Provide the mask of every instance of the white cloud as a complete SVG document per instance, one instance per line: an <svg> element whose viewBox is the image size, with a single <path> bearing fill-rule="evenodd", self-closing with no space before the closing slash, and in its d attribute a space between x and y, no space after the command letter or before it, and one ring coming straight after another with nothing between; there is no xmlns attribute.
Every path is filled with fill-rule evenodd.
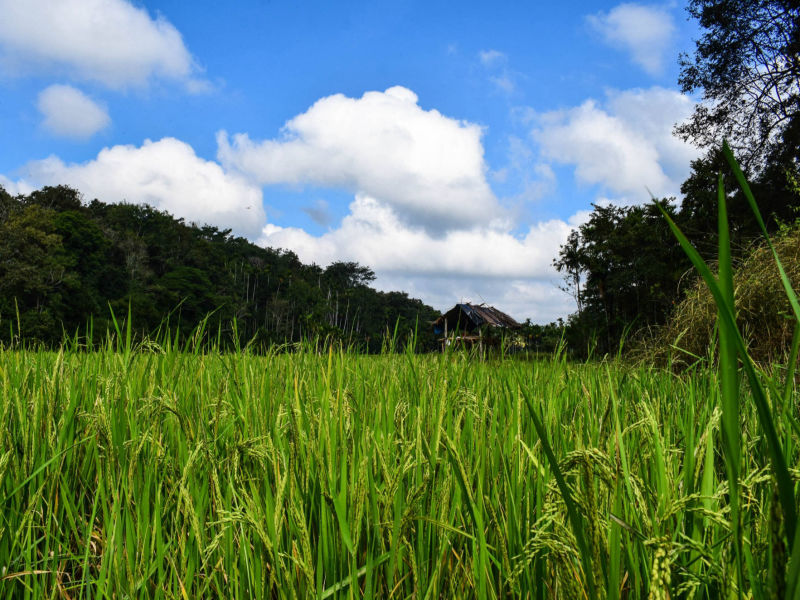
<svg viewBox="0 0 800 600"><path fill-rule="evenodd" d="M374 286L384 291L403 290L413 297L423 298L426 303L439 310L445 311L459 302L487 303L505 312L521 322L528 318L537 323L545 323L554 321L560 317L565 318L576 309L575 303L570 296L559 289L560 280L527 280L484 278L479 276L465 277L440 277L434 278L389 274L378 278Z"/></svg>
<svg viewBox="0 0 800 600"><path fill-rule="evenodd" d="M520 238L506 229L482 226L450 231L439 237L433 236L421 228L409 226L401 221L392 209L367 196L357 195L340 227L316 237L299 228L267 225L259 241L262 245L292 249L303 261L327 264L335 260L352 260L372 267L378 276L375 284L382 289L402 289L441 309L463 297L478 301L497 302L499 298L507 306L514 306L515 316L549 320L565 315L574 309L557 289L558 276L550 265L573 225L559 220L536 223Z"/></svg>
<svg viewBox="0 0 800 600"><path fill-rule="evenodd" d="M435 110L423 110L417 103L417 96L410 90L397 86L382 92L367 92L360 98L349 98L339 94L320 99L304 113L289 120L280 138L258 142L243 134L233 135L232 142L224 131L218 134L218 157L226 168L239 170L263 184L305 183L346 189L375 198L393 208L402 220L439 232L499 218L501 210L486 180L487 171L479 126L447 117Z"/></svg>
<svg viewBox="0 0 800 600"><path fill-rule="evenodd" d="M340 227L319 237L312 236L298 228L283 228L270 224L266 226L260 243L294 249L304 260L325 264L333 260L347 259L365 263L383 272L395 272L460 275L479 275L493 277L549 277L552 273L549 264L569 232L569 224L559 220L536 223L523 238L516 237L504 229L481 226L449 231L441 236L432 236L422 228L405 225L390 208L367 196L357 195Z"/></svg>
<svg viewBox="0 0 800 600"><path fill-rule="evenodd" d="M557 289L558 276L551 264L573 225L557 219L520 228L497 201L488 184L480 127L421 109L414 93L399 86L380 92L369 92L355 99L337 95L321 99L306 112L288 121L281 138L257 142L242 134L230 138L222 131L218 137L218 157L226 168L242 171L263 184L312 184L352 190L355 195L347 216L336 226L317 236L299 228L266 224L258 244L291 249L304 261L325 265L336 260L352 260L371 267L379 277L374 284L381 289L402 289L441 309L463 298L490 302L522 319L550 320L573 311L570 298ZM536 181L547 182L555 176L546 165L536 163ZM490 63L501 58L488 52L483 58Z"/></svg>
<svg viewBox="0 0 800 600"><path fill-rule="evenodd" d="M46 129L55 134L61 136L81 139L90 137L110 124L111 120L105 108L77 89L67 85L50 85L39 94L37 105L44 118L43 125Z"/></svg>
<svg viewBox="0 0 800 600"><path fill-rule="evenodd" d="M146 203L192 222L203 223L232 228L238 234L256 236L266 220L262 202L262 190L238 176L225 172L219 164L197 157L190 145L173 138L164 138L155 142L146 140L142 146L120 145L101 150L96 159L80 164L66 164L57 157L31 162L22 169L25 178L13 185L19 189L49 185L67 184L77 189L87 198L96 198L109 203L126 201L132 203Z"/></svg>
<svg viewBox="0 0 800 600"><path fill-rule="evenodd" d="M504 53L494 49L481 51L477 54L482 65L489 74L488 79L498 90L506 94L512 94L516 88L514 80L516 75L509 69L508 62L508 56Z"/></svg>
<svg viewBox="0 0 800 600"><path fill-rule="evenodd" d="M613 46L628 51L635 62L651 75L657 75L662 72L666 55L671 49L675 31L672 14L665 8L631 3L622 3L606 13L602 12L588 17L589 24L600 33L606 42Z"/></svg>
<svg viewBox="0 0 800 600"><path fill-rule="evenodd" d="M479 57L482 64L487 67L495 66L499 64L505 64L507 61L507 55L500 51L494 49L479 51Z"/></svg>
<svg viewBox="0 0 800 600"><path fill-rule="evenodd" d="M162 16L152 18L146 9L138 7L124 0L0 0L0 62L7 71L23 73L35 68L67 75L76 79L95 81L115 89L146 85L153 77L181 81L192 91L204 88L204 83L195 77L198 69L178 30Z"/></svg>
<svg viewBox="0 0 800 600"><path fill-rule="evenodd" d="M533 132L534 139L539 143L543 156L558 163L575 165L575 177L582 183L600 185L626 202L640 202L649 200L648 188L656 196L678 195L681 182L689 175L689 162L700 154L696 149L674 137L671 132L674 124L688 117L694 107L691 100L675 91L655 87L648 89L609 93L605 107L590 99L577 107L545 113L539 116L537 125Z"/></svg>
<svg viewBox="0 0 800 600"><path fill-rule="evenodd" d="M3 175L0 175L0 187L4 188L8 194L14 196L22 194L23 195L28 195L37 188L32 186L25 180L13 181Z"/></svg>

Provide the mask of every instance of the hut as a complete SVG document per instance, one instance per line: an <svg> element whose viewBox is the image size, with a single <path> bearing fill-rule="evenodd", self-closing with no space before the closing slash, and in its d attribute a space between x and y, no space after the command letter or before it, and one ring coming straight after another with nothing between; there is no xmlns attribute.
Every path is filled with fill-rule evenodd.
<svg viewBox="0 0 800 600"><path fill-rule="evenodd" d="M487 346L498 345L504 334L508 330L516 330L521 328L520 324L510 316L495 308L484 304L476 305L468 303L459 303L436 319L433 323L434 334L441 336L438 340L443 351L449 345L459 345L471 348L477 345L480 351Z"/></svg>

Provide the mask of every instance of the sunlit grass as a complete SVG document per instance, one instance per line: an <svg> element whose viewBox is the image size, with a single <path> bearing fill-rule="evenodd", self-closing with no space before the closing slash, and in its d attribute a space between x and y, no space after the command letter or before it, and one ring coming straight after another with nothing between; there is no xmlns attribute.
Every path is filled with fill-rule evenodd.
<svg viewBox="0 0 800 600"><path fill-rule="evenodd" d="M715 374L703 372L679 379L665 371L608 365L572 365L561 360L533 363L511 359L482 362L463 356L392 354L370 358L339 351L269 355L194 353L152 346L150 351L45 352L20 350L0 351L0 503L0 596L5 597L312 597L587 597L593 587L606 597L647 597L655 585L668 586L673 596L719 597L737 586L728 479L722 459L720 397ZM743 538L766 587L780 512L758 418L751 402L741 404L740 514ZM575 535L563 496L525 403L527 398L538 414L582 527L583 543ZM788 463L798 465L797 431L781 428ZM794 391L782 406L797 409Z"/></svg>

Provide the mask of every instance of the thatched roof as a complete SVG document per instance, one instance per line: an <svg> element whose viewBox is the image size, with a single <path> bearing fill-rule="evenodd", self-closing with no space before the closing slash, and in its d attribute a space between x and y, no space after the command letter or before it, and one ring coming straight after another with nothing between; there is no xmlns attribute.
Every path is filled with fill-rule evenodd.
<svg viewBox="0 0 800 600"><path fill-rule="evenodd" d="M484 304L476 305L460 302L433 322L434 330L437 334L443 333L446 325L449 332L457 330L469 332L484 326L508 329L517 329L522 326L510 316L495 308Z"/></svg>

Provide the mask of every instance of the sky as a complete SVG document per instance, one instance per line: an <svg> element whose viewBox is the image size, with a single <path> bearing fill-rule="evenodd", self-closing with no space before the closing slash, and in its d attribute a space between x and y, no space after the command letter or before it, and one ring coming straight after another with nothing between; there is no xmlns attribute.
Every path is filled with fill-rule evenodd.
<svg viewBox="0 0 800 600"><path fill-rule="evenodd" d="M680 198L680 185L700 151L672 136L673 125L689 117L698 98L682 95L677 84L680 52L691 54L699 33L681 3L539 2L288 2L276 0L130 2L125 0L0 0L0 184L13 195L60 183L76 187L87 201L146 203L191 222L226 228L260 245L292 250L305 262L325 266L336 260L356 261L375 270L377 289L404 291L443 311L460 301L487 302L519 319L545 324L576 310L552 264L570 231L588 218L593 203L644 204L653 196Z"/></svg>

